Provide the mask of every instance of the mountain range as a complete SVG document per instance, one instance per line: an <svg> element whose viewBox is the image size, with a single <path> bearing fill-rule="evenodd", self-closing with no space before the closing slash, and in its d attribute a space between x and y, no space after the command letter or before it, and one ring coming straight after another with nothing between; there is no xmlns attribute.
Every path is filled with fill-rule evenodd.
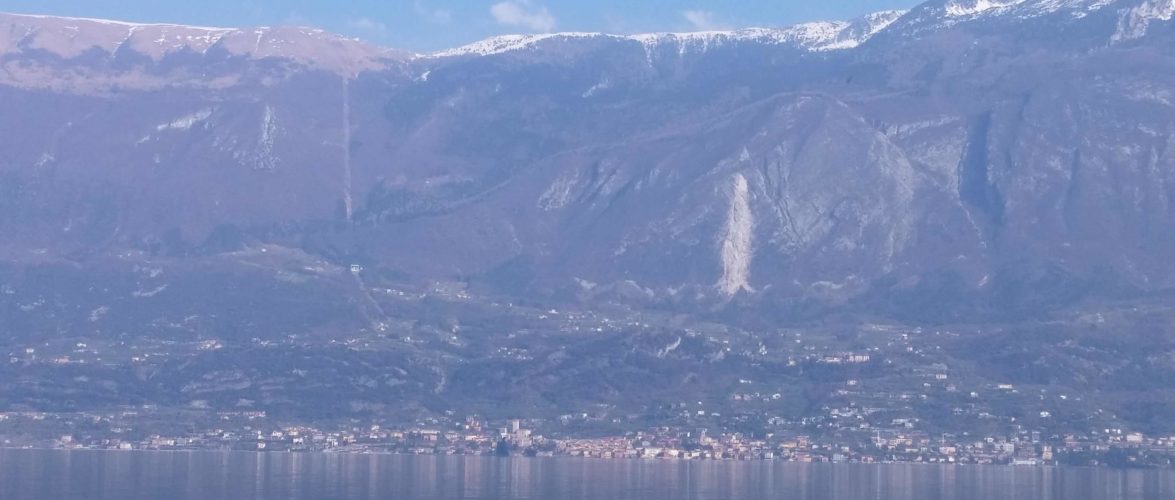
<svg viewBox="0 0 1175 500"><path fill-rule="evenodd" d="M0 410L61 414L36 430L0 419L0 440L19 444L32 434L125 438L128 426L143 437L222 428L221 412L267 412L272 424L322 421L428 424L471 416L542 419L563 435L617 434L668 425L754 433L874 433L843 416L872 411L868 425L971 436L1037 430L1054 437L1116 429L1174 433L1175 342L1170 335L1175 268L1175 0L932 0L907 11L878 13L849 21L721 32L620 35L577 33L505 36L427 55L383 48L306 27L226 29L0 14L0 354Z"/></svg>
<svg viewBox="0 0 1175 500"><path fill-rule="evenodd" d="M722 32L616 35L580 33L505 36L431 54L386 49L308 28L223 29L0 14L0 275L5 285L3 325L26 332L141 329L203 317L289 333L370 327L372 288L457 286L478 295L556 305L624 304L631 307L787 322L844 312L916 321L971 321L1030 316L1079 302L1166 293L1175 285L1175 163L1175 70L1173 0L933 0L906 11L881 12L850 21Z"/></svg>

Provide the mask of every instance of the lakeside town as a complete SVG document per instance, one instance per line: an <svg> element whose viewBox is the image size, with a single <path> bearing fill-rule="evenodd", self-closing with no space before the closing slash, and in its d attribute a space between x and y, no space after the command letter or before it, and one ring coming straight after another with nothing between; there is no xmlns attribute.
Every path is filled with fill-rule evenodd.
<svg viewBox="0 0 1175 500"><path fill-rule="evenodd" d="M1073 465L1133 468L1170 467L1175 456L1175 436L1156 437L1114 428L1095 433L1044 436L1040 432L1025 430L1000 436L932 435L915 430L890 429L844 434L840 438L816 437L791 433L767 433L760 435L668 427L662 427L618 436L585 438L543 436L536 428L547 423L517 419L491 423L472 416L462 420L436 419L411 427L387 427L377 424L329 429L307 426L283 426L272 423L264 412L220 413L223 425L198 432L170 435L156 434L135 438L131 429L113 427L108 435L64 434L52 439L1 440L0 444L9 448L45 448L75 450L153 450L232 451L486 456L571 457L599 459L724 460L741 461L764 460L809 463L892 463L1039 466ZM0 429L17 425L75 425L70 417L57 414L0 412ZM91 413L72 417L95 422L107 417ZM136 411L107 416L123 420L138 416Z"/></svg>

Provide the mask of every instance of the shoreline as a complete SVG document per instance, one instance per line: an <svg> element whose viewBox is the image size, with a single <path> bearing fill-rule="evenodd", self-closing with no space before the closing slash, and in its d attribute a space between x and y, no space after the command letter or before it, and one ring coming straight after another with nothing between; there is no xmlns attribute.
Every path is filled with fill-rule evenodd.
<svg viewBox="0 0 1175 500"><path fill-rule="evenodd" d="M604 463L753 464L818 466L915 467L1033 470L1072 470L1138 472L1150 471L1175 472L1175 467L1124 467L1048 464L1027 465L1001 464L902 462L893 461L887 462L811 462L780 459L757 459L745 460L725 458L721 459L702 458L698 459L688 459L664 457L636 458L626 457L614 458L585 457L566 455L538 456L515 455L507 456L464 454L421 454L375 451L319 451L285 450L266 451L261 450L211 449L130 449L26 447L0 446L0 452L28 452L142 454L204 454L268 456L345 456L364 457L432 458L436 459L451 458L514 461L535 461L544 460L577 461Z"/></svg>

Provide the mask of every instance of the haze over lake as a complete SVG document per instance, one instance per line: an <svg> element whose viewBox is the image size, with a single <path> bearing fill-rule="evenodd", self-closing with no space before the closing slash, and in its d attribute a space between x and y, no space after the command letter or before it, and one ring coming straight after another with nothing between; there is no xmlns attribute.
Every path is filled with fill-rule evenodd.
<svg viewBox="0 0 1175 500"><path fill-rule="evenodd" d="M0 450L0 497L9 500L40 499L82 500L99 499L307 499L502 500L506 499L623 500L693 499L874 500L1157 500L1175 497L1175 474L1169 471L1105 470L1070 468L802 464L775 462L697 462L654 460L507 459L472 457L321 454L184 452L129 452Z"/></svg>

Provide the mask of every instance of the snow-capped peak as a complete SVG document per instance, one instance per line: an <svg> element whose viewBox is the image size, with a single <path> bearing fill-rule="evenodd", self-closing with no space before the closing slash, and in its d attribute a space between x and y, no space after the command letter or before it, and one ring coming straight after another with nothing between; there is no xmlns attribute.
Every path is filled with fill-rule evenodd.
<svg viewBox="0 0 1175 500"><path fill-rule="evenodd" d="M1073 20L1083 19L1110 6L1130 0L932 0L915 8L893 29L908 37L916 37L926 33L947 29L960 24L996 19L1013 22L1055 16L1060 16Z"/></svg>
<svg viewBox="0 0 1175 500"><path fill-rule="evenodd" d="M565 40L599 39L638 42L648 50L655 50L670 46L675 47L682 53L694 49L704 51L710 48L736 42L751 42L772 45L790 45L811 51L841 50L856 47L884 29L907 12L894 10L875 13L854 21L811 22L784 28L751 28L729 31L712 31L676 33L668 32L627 35L613 35L601 33L582 33L578 32L528 35L508 35L491 38L453 49L437 52L425 57L438 58L469 56L486 56L532 49L544 42L560 39Z"/></svg>
<svg viewBox="0 0 1175 500"><path fill-rule="evenodd" d="M971 16L991 11L995 9L1005 9L1014 7L1025 2L1027 0L953 0L946 5L945 10L947 16L952 17Z"/></svg>
<svg viewBox="0 0 1175 500"><path fill-rule="evenodd" d="M467 45L434 53L430 56L439 58L465 56L486 56L525 49L545 40L558 38L567 39L583 39L610 36L599 33L566 32L562 33L522 35L507 35L494 37Z"/></svg>
<svg viewBox="0 0 1175 500"><path fill-rule="evenodd" d="M284 58L326 69L348 72L380 67L382 59L396 55L393 51L368 45L360 41L331 34L316 28L293 27L222 28L164 24L134 23L101 19L0 13L0 53L18 51L24 48L40 49L64 58L73 58L96 48L110 54L129 49L157 60L173 53L186 51L203 54L215 48L234 54L260 58Z"/></svg>
<svg viewBox="0 0 1175 500"><path fill-rule="evenodd" d="M16 18L33 19L48 21L98 24L112 26L118 26L130 28L144 28L148 27L165 28L180 28L188 30L226 32L234 30L232 28L210 27L164 23L138 23L115 20L94 18L63 16L57 16L30 14L11 14L5 13L4 16Z"/></svg>
<svg viewBox="0 0 1175 500"><path fill-rule="evenodd" d="M993 16L1000 16L1009 15L1024 18L1029 18L1068 11L1073 17L1081 18L1090 13L1101 9L1116 2L1118 0L949 0L942 6L942 15L949 20L955 21L963 19Z"/></svg>
<svg viewBox="0 0 1175 500"><path fill-rule="evenodd" d="M867 41L891 26L908 12L903 10L890 10L871 14L851 23L838 34L837 40L825 46L825 50L846 49L855 47Z"/></svg>

